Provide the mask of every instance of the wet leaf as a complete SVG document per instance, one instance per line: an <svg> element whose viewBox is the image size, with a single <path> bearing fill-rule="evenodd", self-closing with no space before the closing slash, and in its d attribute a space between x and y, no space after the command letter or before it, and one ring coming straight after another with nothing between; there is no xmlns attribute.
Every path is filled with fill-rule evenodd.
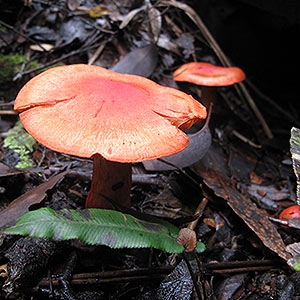
<svg viewBox="0 0 300 300"><path fill-rule="evenodd" d="M19 218L16 223L2 228L1 233L27 235L39 238L49 238L58 241L74 239L78 239L88 244L95 245L105 245L114 248L138 248L153 247L171 253L180 253L184 251L184 247L176 242L176 238L179 232L178 228L167 222L154 223L138 219L128 214L124 214L118 211L99 209L69 210L64 210L57 212L49 208L43 208L27 213Z"/></svg>
<svg viewBox="0 0 300 300"><path fill-rule="evenodd" d="M278 201L280 200L287 199L291 196L288 190L289 189L283 188L280 190L275 187L275 186L271 185L265 186L266 185L251 184L247 185L245 184L241 184L248 192L251 195L257 199L267 207L277 208L277 203L273 201Z"/></svg>
<svg viewBox="0 0 300 300"><path fill-rule="evenodd" d="M81 1L79 0L66 0L66 6L69 10L74 11L79 7Z"/></svg>
<svg viewBox="0 0 300 300"><path fill-rule="evenodd" d="M62 23L62 24L59 30L59 34L61 41L58 42L62 42L65 44L69 44L73 42L77 39L82 42L84 42L91 33L92 28L91 30L90 28L86 26L86 24L81 18L77 17L72 17L74 18L70 19L66 22Z"/></svg>
<svg viewBox="0 0 300 300"><path fill-rule="evenodd" d="M291 217L293 218L287 219L288 223L288 227L298 229L300 229L300 218L298 217ZM284 228L284 225L283 226Z"/></svg>

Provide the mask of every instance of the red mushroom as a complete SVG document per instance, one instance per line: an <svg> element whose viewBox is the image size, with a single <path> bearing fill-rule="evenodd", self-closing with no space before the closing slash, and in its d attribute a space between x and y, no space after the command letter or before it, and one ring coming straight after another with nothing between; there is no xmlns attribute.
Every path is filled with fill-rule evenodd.
<svg viewBox="0 0 300 300"><path fill-rule="evenodd" d="M194 123L206 117L206 108L192 97L178 90L161 86L148 79L138 76L118 73L96 66L79 64L52 68L34 77L23 87L17 96L14 108L20 112L20 118L27 131L39 142L52 150L67 154L83 157L93 158L93 174L91 186L86 202L86 207L96 207L107 208L111 207L103 195L125 206L130 206L131 163L153 159L174 154L187 147L189 139L181 129L186 129Z"/></svg>
<svg viewBox="0 0 300 300"><path fill-rule="evenodd" d="M245 79L245 75L243 71L239 68L235 67L222 67L213 65L209 63L201 62L190 62L179 67L173 74L174 80L177 81L183 81L188 82L202 86L201 93L202 91L202 98L206 100L206 105L215 98L215 90L210 87L222 86L228 86L242 81Z"/></svg>
<svg viewBox="0 0 300 300"><path fill-rule="evenodd" d="M289 207L288 207L281 212L279 216L279 219L285 221L289 221L289 219L296 218L300 218L299 206L297 205L293 205ZM283 228L288 228L288 226L282 225Z"/></svg>
<svg viewBox="0 0 300 300"><path fill-rule="evenodd" d="M177 81L184 81L204 86L227 86L244 80L245 76L244 72L240 68L234 67L222 67L213 65L209 63L199 62L192 62L183 65L176 70L173 74L174 79Z"/></svg>

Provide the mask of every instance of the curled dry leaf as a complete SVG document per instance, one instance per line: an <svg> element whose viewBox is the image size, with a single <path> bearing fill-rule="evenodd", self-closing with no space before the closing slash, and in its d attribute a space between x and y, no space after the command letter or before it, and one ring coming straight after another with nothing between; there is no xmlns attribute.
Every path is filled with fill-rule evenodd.
<svg viewBox="0 0 300 300"><path fill-rule="evenodd" d="M149 0L149 2L147 4L147 11L149 19L151 33L153 36L153 40L156 41L157 41L160 35L162 23L162 18L160 12L160 11L153 7Z"/></svg>
<svg viewBox="0 0 300 300"><path fill-rule="evenodd" d="M179 233L176 239L177 243L185 247L185 251L190 252L194 251L197 245L197 239L195 231L191 229L187 228L182 228Z"/></svg>
<svg viewBox="0 0 300 300"><path fill-rule="evenodd" d="M136 9L131 10L127 15L122 17L122 21L120 25L119 26L120 29L124 29L135 16L142 11L146 9L146 5L144 5Z"/></svg>
<svg viewBox="0 0 300 300"><path fill-rule="evenodd" d="M209 149L212 141L211 133L208 124L209 126L211 112L211 108L210 108L208 116L204 125L201 129L191 134L187 134L189 138L189 142L188 147L181 151L175 154L158 159L146 161L143 162L145 169L149 171L165 171L174 170L177 168L183 168L188 167L202 159Z"/></svg>

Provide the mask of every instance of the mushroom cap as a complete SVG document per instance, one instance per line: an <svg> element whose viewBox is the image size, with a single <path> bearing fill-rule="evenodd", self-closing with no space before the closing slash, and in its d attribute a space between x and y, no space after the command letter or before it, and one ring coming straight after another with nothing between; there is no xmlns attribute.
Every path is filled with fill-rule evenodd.
<svg viewBox="0 0 300 300"><path fill-rule="evenodd" d="M192 97L176 89L161 86L150 80L140 76L118 73L96 66L78 64L52 68L34 77L20 90L15 101L15 109L20 112L20 118L26 130L39 142L52 150L67 154L83 157L92 157L96 152L108 160L119 162L135 162L153 159L174 154L184 149L188 144L189 139L180 128L188 128L193 123L207 117L206 108Z"/></svg>
<svg viewBox="0 0 300 300"><path fill-rule="evenodd" d="M225 67L215 66L209 63L199 62L192 62L183 65L176 70L173 75L175 81L184 81L192 83L199 85L208 86L227 86L245 80L245 74L240 68L234 67Z"/></svg>

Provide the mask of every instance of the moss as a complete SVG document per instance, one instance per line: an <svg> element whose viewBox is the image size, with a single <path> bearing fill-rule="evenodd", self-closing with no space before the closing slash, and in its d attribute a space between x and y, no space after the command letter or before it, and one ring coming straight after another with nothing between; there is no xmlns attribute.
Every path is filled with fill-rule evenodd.
<svg viewBox="0 0 300 300"><path fill-rule="evenodd" d="M14 76L19 72L24 61L27 56L19 54L9 55L4 55L0 54L0 97L6 100L10 100L16 96L17 92L21 87L28 79L24 78L22 81L14 82L13 81ZM24 70L28 70L39 66L39 63L36 61L30 61L26 66Z"/></svg>
<svg viewBox="0 0 300 300"><path fill-rule="evenodd" d="M33 152L33 147L36 142L36 140L31 136L27 133L22 124L19 120L14 127L10 130L8 135L4 140L4 147L12 150L19 155L19 160L15 167L18 168L27 168L32 167L35 165L32 159L30 154Z"/></svg>
<svg viewBox="0 0 300 300"><path fill-rule="evenodd" d="M5 33L6 31L6 27L5 27L0 24L0 31L1 33Z"/></svg>
<svg viewBox="0 0 300 300"><path fill-rule="evenodd" d="M25 57L24 55L16 54L14 55L0 55L0 83L3 84L10 82L18 71L18 69L24 61Z"/></svg>
<svg viewBox="0 0 300 300"><path fill-rule="evenodd" d="M19 54L9 55L1 55L0 53L0 84L4 84L12 82L13 77L20 71L21 66L23 63L26 57L27 56ZM39 66L39 64L37 61L33 60L26 64L25 71L28 70L35 68Z"/></svg>

